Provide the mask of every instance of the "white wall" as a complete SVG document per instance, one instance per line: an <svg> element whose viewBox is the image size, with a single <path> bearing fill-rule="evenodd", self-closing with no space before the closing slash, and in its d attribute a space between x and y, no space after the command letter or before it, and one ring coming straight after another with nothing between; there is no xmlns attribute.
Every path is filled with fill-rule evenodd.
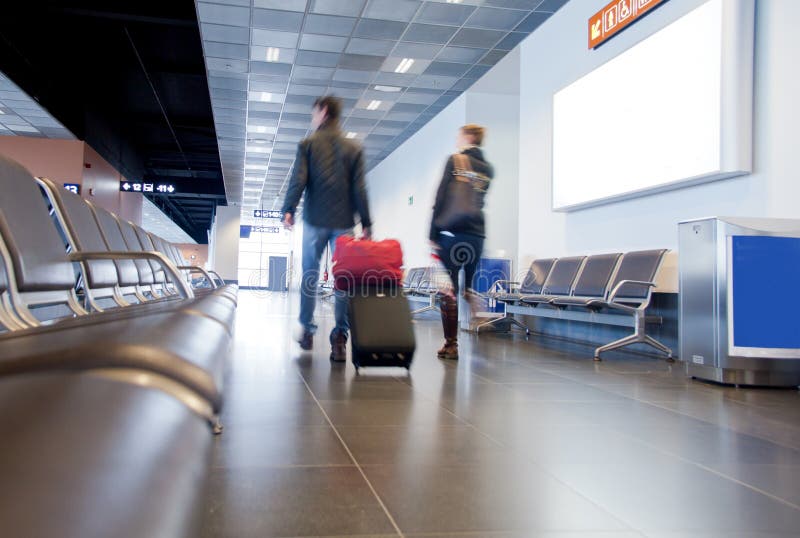
<svg viewBox="0 0 800 538"><path fill-rule="evenodd" d="M466 99L463 95L458 98L381 163L368 173L367 181L371 212L374 223L373 232L376 239L395 238L401 242L404 253L404 262L407 267L422 266L430 264L430 249L428 245L428 235L434 200L447 158L455 151L457 129L466 122ZM409 196L414 196L413 205L409 205Z"/></svg>
<svg viewBox="0 0 800 538"><path fill-rule="evenodd" d="M467 95L466 123L479 123L487 128L484 149L485 156L494 167L495 175L486 198L485 212L487 237L484 248L484 255L491 257L517 258L519 205L518 201L519 187L519 95L503 95L492 93L481 93L469 91Z"/></svg>
<svg viewBox="0 0 800 538"><path fill-rule="evenodd" d="M486 198L487 232L485 255L517 258L518 233L519 141L519 88L520 58L519 51L512 51L485 76L368 174L368 185L376 236L398 238L403 245L406 267L430 264L430 249L428 245L428 234L435 196L448 156L456 151L455 142L458 128L467 123L477 123L488 128L483 152L495 168L495 179ZM414 203L410 206L407 199L413 195Z"/></svg>
<svg viewBox="0 0 800 538"><path fill-rule="evenodd" d="M755 76L755 162L753 175L563 214L551 211L551 148L552 94L701 4L705 0L672 0L594 52L587 49L586 26L589 16L607 4L606 0L572 0L521 44L520 155L520 229L519 252L522 263L535 257L654 247L677 248L677 222L689 218L713 215L735 215L761 217L797 217L800 187L794 177L800 163L796 131L800 116L795 100L800 84L795 65L800 50L797 29L800 24L800 3L795 0L758 0L757 5Z"/></svg>
<svg viewBox="0 0 800 538"><path fill-rule="evenodd" d="M237 206L218 206L215 221L211 232L213 237L210 242L209 263L213 269L217 271L224 280L236 281L238 277L238 264L240 229L240 218L241 208Z"/></svg>

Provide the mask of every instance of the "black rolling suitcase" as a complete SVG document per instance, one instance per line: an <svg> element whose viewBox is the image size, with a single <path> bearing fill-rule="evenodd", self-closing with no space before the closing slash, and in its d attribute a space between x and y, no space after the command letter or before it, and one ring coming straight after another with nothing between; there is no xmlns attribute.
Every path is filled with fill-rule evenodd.
<svg viewBox="0 0 800 538"><path fill-rule="evenodd" d="M357 372L362 367L382 366L410 368L416 345L409 304L400 287L387 288L371 287L350 295L349 315L351 336L352 360Z"/></svg>

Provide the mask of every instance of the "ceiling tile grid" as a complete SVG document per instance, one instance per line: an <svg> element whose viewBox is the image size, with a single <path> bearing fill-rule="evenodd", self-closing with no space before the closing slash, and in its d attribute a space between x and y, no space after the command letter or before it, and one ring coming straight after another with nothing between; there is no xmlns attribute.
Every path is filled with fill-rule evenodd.
<svg viewBox="0 0 800 538"><path fill-rule="evenodd" d="M60 139L74 139L75 136L0 71L0 136L21 136Z"/></svg>
<svg viewBox="0 0 800 538"><path fill-rule="evenodd" d="M343 100L342 128L346 136L364 145L368 169L372 169L489 70L568 0L200 0L196 1L228 202L242 205L243 215L251 215L254 208L279 206L292 172L298 142L310 134L310 109L316 97L334 94ZM4 88L0 84L0 111Z"/></svg>

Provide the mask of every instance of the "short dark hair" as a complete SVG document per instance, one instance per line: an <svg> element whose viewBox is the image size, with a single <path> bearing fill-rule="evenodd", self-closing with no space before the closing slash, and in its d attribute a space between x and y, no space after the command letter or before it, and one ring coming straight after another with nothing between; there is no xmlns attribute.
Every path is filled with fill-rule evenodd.
<svg viewBox="0 0 800 538"><path fill-rule="evenodd" d="M314 108L323 109L323 108L327 109L326 119L325 123L338 123L342 109L342 100L333 96L323 96L316 99L313 106Z"/></svg>

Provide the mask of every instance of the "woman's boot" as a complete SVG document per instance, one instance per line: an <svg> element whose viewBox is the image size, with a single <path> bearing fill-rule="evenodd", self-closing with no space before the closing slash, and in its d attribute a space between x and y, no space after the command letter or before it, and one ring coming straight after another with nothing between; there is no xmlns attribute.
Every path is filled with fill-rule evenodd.
<svg viewBox="0 0 800 538"><path fill-rule="evenodd" d="M440 304L442 323L445 340L445 344L437 353L439 358L454 360L458 360L458 345L457 341L458 331L458 309L457 302L454 296L448 294L440 296Z"/></svg>

